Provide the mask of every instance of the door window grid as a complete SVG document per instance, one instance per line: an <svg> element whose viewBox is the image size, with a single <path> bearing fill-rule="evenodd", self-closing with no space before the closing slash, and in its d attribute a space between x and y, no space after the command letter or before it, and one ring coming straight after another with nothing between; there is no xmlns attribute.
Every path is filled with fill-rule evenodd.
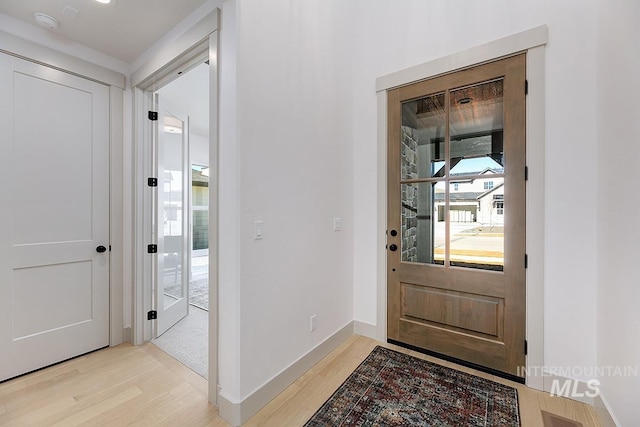
<svg viewBox="0 0 640 427"><path fill-rule="evenodd" d="M504 205L489 204L487 216L482 213L483 200L496 187L496 179L502 187L504 180L504 157L502 135L502 78L461 89L451 90L403 103L401 156L402 240L401 261L467 267L502 271L504 263ZM483 121L483 114L493 120L486 128L470 132L465 125L465 120ZM405 114L414 112L414 120L405 120ZM484 243L490 250L475 247ZM461 183L460 174L469 179ZM416 125L427 123L426 130ZM479 103L474 103L473 96L479 98ZM476 227L464 227L460 224L472 225ZM490 173L492 180L486 179Z"/></svg>

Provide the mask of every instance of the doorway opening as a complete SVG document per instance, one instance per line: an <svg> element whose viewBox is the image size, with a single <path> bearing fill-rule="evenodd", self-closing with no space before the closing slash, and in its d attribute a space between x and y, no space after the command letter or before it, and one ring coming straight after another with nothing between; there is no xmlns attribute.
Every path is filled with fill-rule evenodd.
<svg viewBox="0 0 640 427"><path fill-rule="evenodd" d="M157 136L161 110L155 106L155 94L170 83L203 64L208 64L207 73L208 90L201 90L198 94L206 99L205 115L209 133L207 145L210 149L207 160L211 170L210 175L209 192L211 205L209 211L209 246L213 249L209 256L209 305L210 311L207 336L203 338L208 348L208 396L211 403L217 406L218 384L217 378L219 345L218 340L218 230L218 179L219 89L219 36L220 10L215 8L192 27L158 52L130 76L133 90L134 129L134 180L135 184L134 205L134 259L134 282L132 324L132 343L137 346L155 338L159 319L156 288L160 245L157 233L158 228L157 204L159 176L155 159L157 153L152 142ZM196 122L187 118L189 129L196 130L190 125ZM185 276L190 275L190 268L185 267ZM186 164L183 170L191 170L191 165ZM189 218L188 212L182 218Z"/></svg>
<svg viewBox="0 0 640 427"><path fill-rule="evenodd" d="M209 101L208 97L209 73L209 63L202 62L155 92L159 117L157 134L156 167L158 182L156 202L158 255L155 267L155 282L157 321L152 341L158 347L203 377L208 379L209 272Z"/></svg>

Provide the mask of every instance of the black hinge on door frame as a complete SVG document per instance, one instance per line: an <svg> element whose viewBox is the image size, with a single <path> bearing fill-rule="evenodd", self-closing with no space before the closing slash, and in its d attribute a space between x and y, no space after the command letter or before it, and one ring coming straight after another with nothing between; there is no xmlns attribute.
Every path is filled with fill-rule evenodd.
<svg viewBox="0 0 640 427"><path fill-rule="evenodd" d="M158 112L154 111L148 111L148 119L152 121L157 121L158 119Z"/></svg>
<svg viewBox="0 0 640 427"><path fill-rule="evenodd" d="M528 254L525 254L524 257L524 267L525 269L528 268Z"/></svg>
<svg viewBox="0 0 640 427"><path fill-rule="evenodd" d="M154 177L149 177L147 183L148 186L151 187L157 187L158 183L158 179Z"/></svg>
<svg viewBox="0 0 640 427"><path fill-rule="evenodd" d="M525 181L528 181L529 173L528 166L525 166L525 174L524 172Z"/></svg>
<svg viewBox="0 0 640 427"><path fill-rule="evenodd" d="M147 248L147 253L152 254L154 254L158 252L157 244L149 244Z"/></svg>
<svg viewBox="0 0 640 427"><path fill-rule="evenodd" d="M147 319L149 320L153 320L157 319L157 311L153 310L152 310L147 313Z"/></svg>
<svg viewBox="0 0 640 427"><path fill-rule="evenodd" d="M524 354L525 356L528 355L528 341L526 340L524 340Z"/></svg>
<svg viewBox="0 0 640 427"><path fill-rule="evenodd" d="M525 95L528 95L528 80L525 80Z"/></svg>

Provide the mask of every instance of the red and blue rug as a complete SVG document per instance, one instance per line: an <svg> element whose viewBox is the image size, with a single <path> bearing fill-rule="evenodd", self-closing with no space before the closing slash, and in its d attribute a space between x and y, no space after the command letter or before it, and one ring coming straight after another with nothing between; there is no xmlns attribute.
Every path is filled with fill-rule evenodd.
<svg viewBox="0 0 640 427"><path fill-rule="evenodd" d="M305 427L366 426L416 426L461 427L465 426L482 427L496 426L520 427L517 389L452 369L385 348L377 346L372 352L305 425Z"/></svg>

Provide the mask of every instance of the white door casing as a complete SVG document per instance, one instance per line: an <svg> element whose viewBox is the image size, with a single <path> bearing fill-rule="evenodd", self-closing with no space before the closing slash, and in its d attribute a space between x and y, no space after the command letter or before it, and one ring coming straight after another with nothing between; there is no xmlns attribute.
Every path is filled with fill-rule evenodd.
<svg viewBox="0 0 640 427"><path fill-rule="evenodd" d="M0 53L0 124L3 134L0 150L0 201L0 349L0 381L109 345L109 165L110 113L108 86ZM100 253L96 251L97 246L104 246L107 251Z"/></svg>

